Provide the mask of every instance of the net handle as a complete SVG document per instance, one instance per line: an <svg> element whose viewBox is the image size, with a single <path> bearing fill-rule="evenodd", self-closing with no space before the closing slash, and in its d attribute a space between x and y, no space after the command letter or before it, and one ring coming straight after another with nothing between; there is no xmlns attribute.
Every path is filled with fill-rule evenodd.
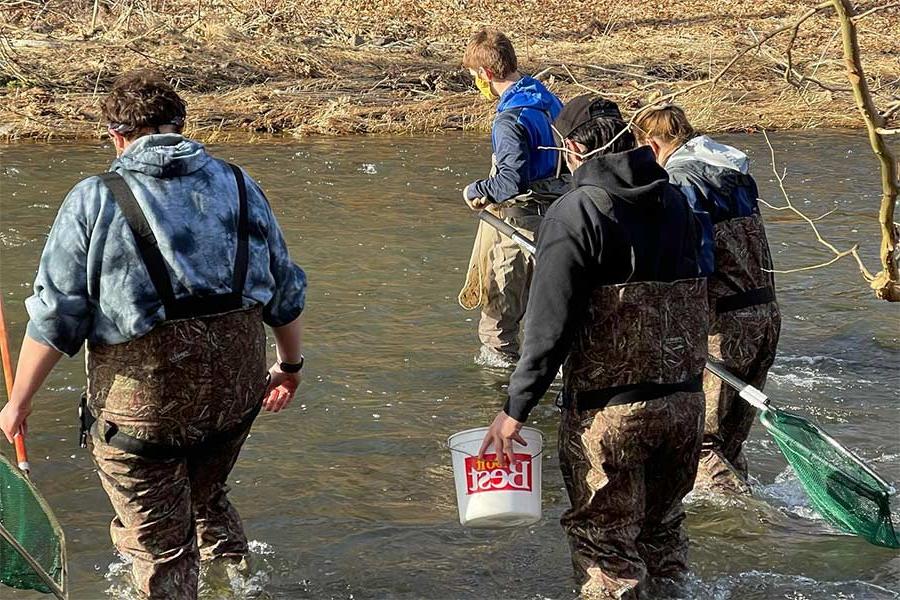
<svg viewBox="0 0 900 600"><path fill-rule="evenodd" d="M478 217L505 235L509 237L523 249L532 254L536 254L536 248L534 243L523 235L519 230L486 210L482 210L478 212Z"/></svg>
<svg viewBox="0 0 900 600"><path fill-rule="evenodd" d="M7 397L8 401L11 400L13 387L14 375L7 331L5 315L3 307L2 297L0 297L0 356L2 360L3 373L6 386ZM24 435L21 430L14 437L14 443L18 468L27 475L30 471L25 442Z"/></svg>
<svg viewBox="0 0 900 600"><path fill-rule="evenodd" d="M64 591L44 570L30 554L0 522L0 536L22 556L32 569L50 589L53 594L60 600L68 600L68 596Z"/></svg>
<svg viewBox="0 0 900 600"><path fill-rule="evenodd" d="M740 397L761 411L766 411L776 408L771 405L769 398L760 390L743 381L726 369L722 363L709 357L706 364L706 369L739 392ZM896 488L881 477L853 452L845 447L823 430L812 422L806 421L806 426L813 428L817 434L836 450L846 456L882 486L891 497L897 493Z"/></svg>
<svg viewBox="0 0 900 600"><path fill-rule="evenodd" d="M717 377L736 390L743 399L759 410L764 411L770 409L770 403L769 399L762 391L743 381L726 369L722 363L709 356L706 363L706 368Z"/></svg>

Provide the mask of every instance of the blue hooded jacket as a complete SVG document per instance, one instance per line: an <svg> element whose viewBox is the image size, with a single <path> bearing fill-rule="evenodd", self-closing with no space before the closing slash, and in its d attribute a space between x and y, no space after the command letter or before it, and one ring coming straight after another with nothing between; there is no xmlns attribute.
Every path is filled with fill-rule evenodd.
<svg viewBox="0 0 900 600"><path fill-rule="evenodd" d="M715 271L715 237L714 226L722 221L759 214L757 185L749 173L750 161L746 154L735 148L717 142L706 136L698 136L686 142L668 158L665 167L669 174L670 182L679 187L686 197L703 229L701 245L701 274L708 275Z"/></svg>
<svg viewBox="0 0 900 600"><path fill-rule="evenodd" d="M492 144L496 167L496 173L489 177L475 182L468 187L467 199L486 198L496 203L501 203L527 191L532 182L555 175L557 163L557 152L552 150L538 150L540 146L552 147L557 145L550 125L562 109L562 103L540 81L525 75L501 95L492 127Z"/></svg>

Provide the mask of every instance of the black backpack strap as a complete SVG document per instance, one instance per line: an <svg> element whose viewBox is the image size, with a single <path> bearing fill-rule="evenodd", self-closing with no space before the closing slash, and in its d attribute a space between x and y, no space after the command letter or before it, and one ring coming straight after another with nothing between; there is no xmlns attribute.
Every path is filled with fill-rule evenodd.
<svg viewBox="0 0 900 600"><path fill-rule="evenodd" d="M237 185L239 197L239 210L237 240L237 244L231 290L237 304L236 308L240 308L242 304L242 298L247 276L249 259L249 216L246 183L241 169L235 165L228 163L234 175Z"/></svg>
<svg viewBox="0 0 900 600"><path fill-rule="evenodd" d="M112 194L114 199L126 220L133 235L138 250L152 283L164 306L168 319L174 311L175 298L169 273L164 259L160 251L158 242L147 220L127 182L118 172L107 172L99 176Z"/></svg>

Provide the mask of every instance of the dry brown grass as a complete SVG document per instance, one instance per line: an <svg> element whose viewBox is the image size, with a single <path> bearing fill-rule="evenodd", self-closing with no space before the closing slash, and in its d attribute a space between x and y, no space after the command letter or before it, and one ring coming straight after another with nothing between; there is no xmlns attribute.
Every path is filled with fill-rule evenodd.
<svg viewBox="0 0 900 600"><path fill-rule="evenodd" d="M153 67L168 75L188 99L190 132L205 139L226 137L235 133L347 134L435 132L452 129L484 129L490 122L491 107L478 97L458 62L467 37L485 24L506 30L516 43L524 71L539 74L565 100L591 86L632 108L652 95L706 79L757 36L790 21L814 3L782 0L760 3L715 0L662 0L654 4L624 0L422 0L319 0L4 0L0 12L0 136L9 139L94 137L103 134L98 102L117 74L135 67ZM834 16L827 12L806 22L793 50L793 65L816 81L790 85L782 75L787 33L748 55L714 86L706 86L678 98L701 128L711 131L829 126L852 127L862 124L846 84ZM900 97L900 10L894 7L868 16L859 22L864 62L881 107Z"/></svg>

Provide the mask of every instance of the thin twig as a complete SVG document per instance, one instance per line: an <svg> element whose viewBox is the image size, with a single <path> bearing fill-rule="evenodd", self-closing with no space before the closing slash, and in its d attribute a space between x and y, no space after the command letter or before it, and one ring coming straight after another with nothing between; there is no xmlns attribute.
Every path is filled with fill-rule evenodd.
<svg viewBox="0 0 900 600"><path fill-rule="evenodd" d="M818 242L833 252L836 256L826 263L784 271L772 271L778 273L787 273L811 270L828 266L846 256L853 256L856 260L863 277L871 283L875 278L864 265L858 253L858 244L847 250L842 251L823 238L814 220L806 215L794 206L784 184L786 171L779 173L776 162L775 151L765 130L763 134L770 152L772 170L776 178L786 205L782 207L774 206L766 202L764 204L776 210L788 210L794 213L809 224L813 231Z"/></svg>
<svg viewBox="0 0 900 600"><path fill-rule="evenodd" d="M900 2L895 2L884 5L876 6L871 8L863 12L859 13L852 17L852 21L858 21L876 12L892 8L900 7Z"/></svg>
<svg viewBox="0 0 900 600"><path fill-rule="evenodd" d="M835 257L823 263L809 266L790 269L764 269L765 271L777 274L788 274L818 269L829 266L844 257L852 254L857 250L858 246L854 245L851 249L837 254Z"/></svg>

